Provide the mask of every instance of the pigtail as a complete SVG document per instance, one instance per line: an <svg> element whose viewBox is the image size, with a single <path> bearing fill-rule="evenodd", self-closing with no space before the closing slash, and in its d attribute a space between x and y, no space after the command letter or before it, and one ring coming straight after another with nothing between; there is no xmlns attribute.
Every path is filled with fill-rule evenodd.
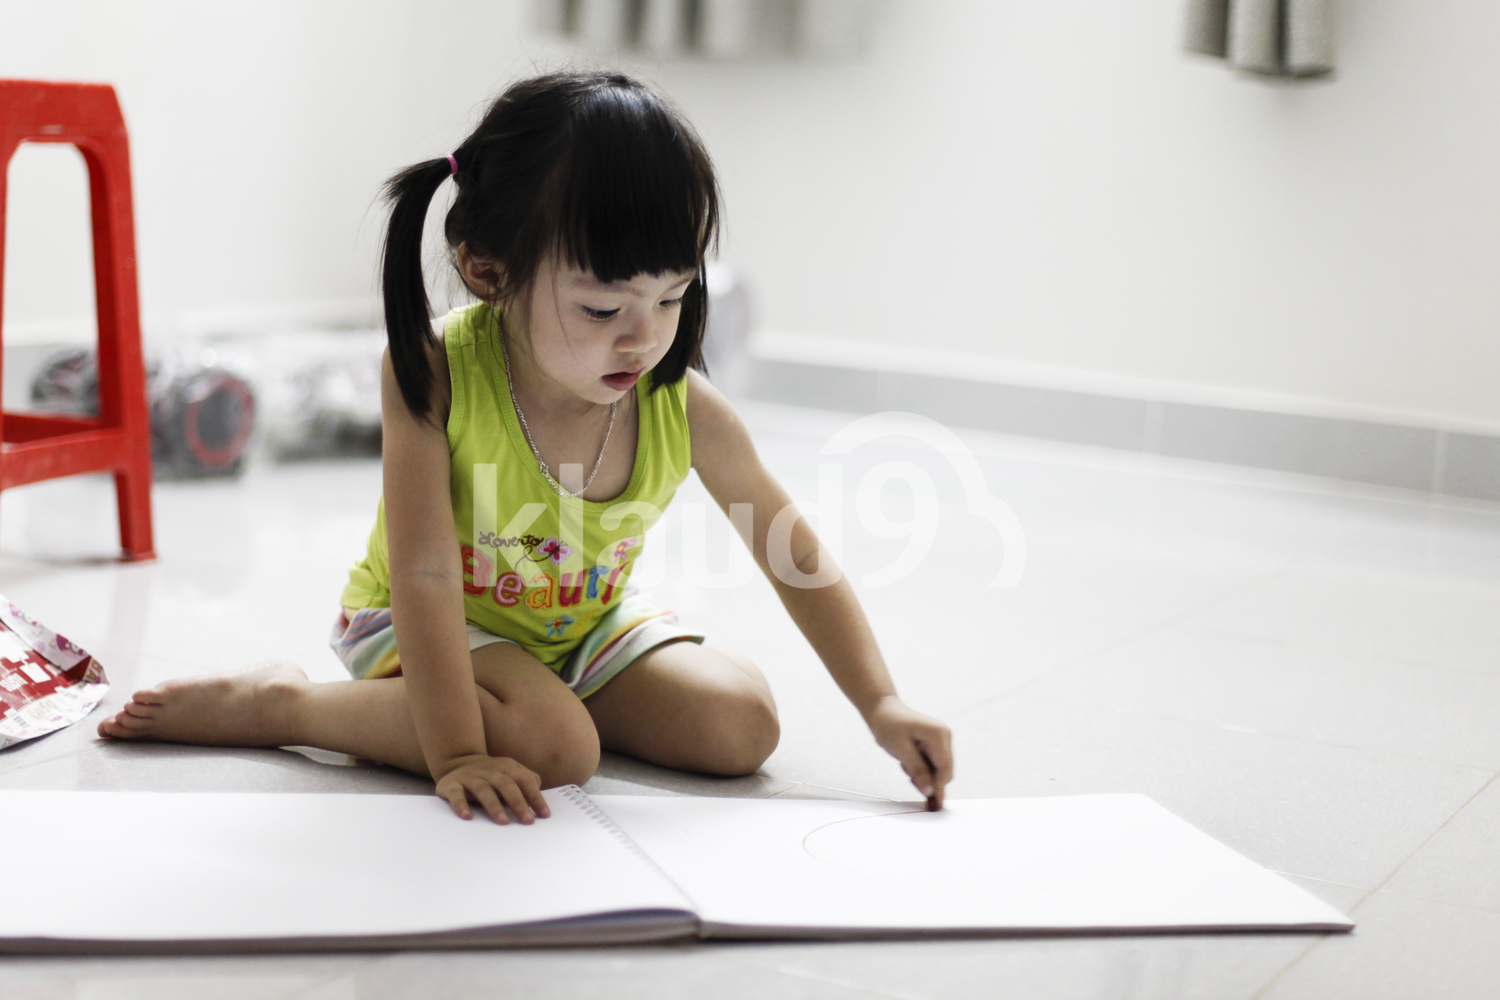
<svg viewBox="0 0 1500 1000"><path fill-rule="evenodd" d="M432 368L426 351L436 341L431 329L431 309L424 282L421 254L424 222L433 195L452 171L449 159L444 158L411 165L391 178L385 187L385 197L392 207L383 249L382 290L387 334L393 370L403 400L414 417L421 419L430 413Z"/></svg>

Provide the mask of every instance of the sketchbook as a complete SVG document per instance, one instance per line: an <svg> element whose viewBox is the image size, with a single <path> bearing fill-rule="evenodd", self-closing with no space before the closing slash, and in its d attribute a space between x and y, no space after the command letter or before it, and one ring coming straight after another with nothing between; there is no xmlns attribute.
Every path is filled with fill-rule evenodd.
<svg viewBox="0 0 1500 1000"><path fill-rule="evenodd" d="M134 952L466 947L643 942L684 938L849 938L1017 934L1224 931L1344 931L1354 925L1330 906L1236 853L1142 795L1127 794L951 801L941 813L893 802L592 796L570 785L544 793L554 815L529 826L458 820L439 798L413 795L0 791L0 825L7 843L0 951ZM123 884L131 885L130 905L113 905Z"/></svg>

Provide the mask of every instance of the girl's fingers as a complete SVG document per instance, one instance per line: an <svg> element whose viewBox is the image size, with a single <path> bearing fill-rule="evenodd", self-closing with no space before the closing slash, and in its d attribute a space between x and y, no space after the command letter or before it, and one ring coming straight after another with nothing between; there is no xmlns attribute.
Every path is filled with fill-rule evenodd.
<svg viewBox="0 0 1500 1000"><path fill-rule="evenodd" d="M440 785L437 792L447 800L456 815L463 819L472 819L472 812L469 807L466 793L462 786L455 782L450 782L444 787Z"/></svg>
<svg viewBox="0 0 1500 1000"><path fill-rule="evenodd" d="M919 741L914 740L912 745L915 761L906 771L917 791L928 798L928 809L940 809L942 800L942 786L937 780L938 769L935 763L929 763L929 754Z"/></svg>
<svg viewBox="0 0 1500 1000"><path fill-rule="evenodd" d="M953 757L949 740L947 739L918 740L933 765L933 779L936 786L940 789L951 781L953 776Z"/></svg>
<svg viewBox="0 0 1500 1000"><path fill-rule="evenodd" d="M550 810L541 792L539 776L509 758L490 758L464 764L443 777L436 785L436 793L447 800L455 813L465 819L472 818L471 800L476 803L499 825L508 825L512 814L524 824L531 824L537 817L550 817Z"/></svg>
<svg viewBox="0 0 1500 1000"><path fill-rule="evenodd" d="M924 761L918 756L907 771L914 786L925 795L930 793L931 789L929 785L930 779L929 772Z"/></svg>
<svg viewBox="0 0 1500 1000"><path fill-rule="evenodd" d="M931 783L932 775L922 755L919 742L911 740L902 745L903 753L897 758L908 777L918 792L925 796L933 795Z"/></svg>
<svg viewBox="0 0 1500 1000"><path fill-rule="evenodd" d="M929 809L941 808L945 787L952 779L954 771L950 729L937 720L914 712L893 699L882 704L870 720L870 726L881 746L897 759L917 790L928 798Z"/></svg>
<svg viewBox="0 0 1500 1000"><path fill-rule="evenodd" d="M945 733L942 743L942 760L940 764L941 782L944 786L953 780L955 772L955 759L952 747L951 734Z"/></svg>
<svg viewBox="0 0 1500 1000"><path fill-rule="evenodd" d="M935 789L933 793L937 805L941 807L946 785L952 780L954 768L950 734L946 729L935 734L935 738L920 741L927 756L933 765L930 779Z"/></svg>
<svg viewBox="0 0 1500 1000"><path fill-rule="evenodd" d="M520 798L519 805L507 795L506 801L519 816L528 811L534 817L546 818L550 816L550 810L541 792L541 779L537 774L519 763L508 760L502 770L503 776L513 784ZM505 787L497 784L497 789Z"/></svg>
<svg viewBox="0 0 1500 1000"><path fill-rule="evenodd" d="M523 779L517 779L517 783L524 796L525 800L537 817L546 818L550 816L550 810L541 792L540 783L540 778L531 772L527 771Z"/></svg>
<svg viewBox="0 0 1500 1000"><path fill-rule="evenodd" d="M931 800L931 808L938 810L942 809L946 782L943 777L943 767L934 759L927 775L924 779L932 790L928 793ZM930 750L927 754L930 760L934 757Z"/></svg>
<svg viewBox="0 0 1500 1000"><path fill-rule="evenodd" d="M469 782L469 791L494 822L499 825L507 825L510 821L491 782L477 777Z"/></svg>
<svg viewBox="0 0 1500 1000"><path fill-rule="evenodd" d="M535 821L535 814L522 790L514 780L507 776L495 782L495 786L521 822L526 825Z"/></svg>

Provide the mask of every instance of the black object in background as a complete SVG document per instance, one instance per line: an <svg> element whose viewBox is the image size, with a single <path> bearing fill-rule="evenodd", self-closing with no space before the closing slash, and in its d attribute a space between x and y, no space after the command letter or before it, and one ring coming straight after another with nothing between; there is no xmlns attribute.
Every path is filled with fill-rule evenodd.
<svg viewBox="0 0 1500 1000"><path fill-rule="evenodd" d="M233 373L213 366L167 368L158 361L148 361L147 371L152 430L153 467L157 478L235 477L243 471L248 444L255 425L255 398L249 383ZM90 416L98 414L98 378L93 350L71 349L51 356L31 384L31 403L36 409Z"/></svg>

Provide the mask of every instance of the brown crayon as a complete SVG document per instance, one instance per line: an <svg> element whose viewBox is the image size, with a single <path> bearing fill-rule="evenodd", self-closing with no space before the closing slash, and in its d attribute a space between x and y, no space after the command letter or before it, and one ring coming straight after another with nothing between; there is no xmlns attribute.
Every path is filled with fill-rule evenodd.
<svg viewBox="0 0 1500 1000"><path fill-rule="evenodd" d="M936 769L924 748L918 747L919 753L931 776L935 789ZM927 796L926 807L926 811L939 811L941 807L935 794L931 794Z"/></svg>

